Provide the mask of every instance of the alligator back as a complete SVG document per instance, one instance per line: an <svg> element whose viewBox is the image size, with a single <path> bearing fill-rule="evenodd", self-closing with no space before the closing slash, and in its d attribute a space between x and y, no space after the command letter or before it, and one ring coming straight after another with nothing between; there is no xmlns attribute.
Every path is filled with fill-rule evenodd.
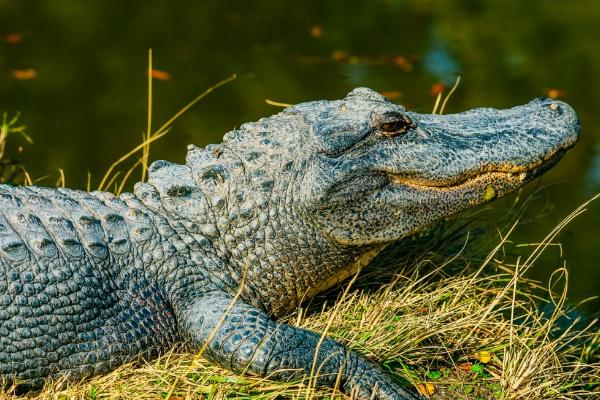
<svg viewBox="0 0 600 400"><path fill-rule="evenodd" d="M0 376L7 380L31 380L37 386L43 377L66 374L78 377L104 372L140 354L151 355L173 343L177 338L172 311L157 285L145 270L142 253L154 240L154 226L143 209L133 207L125 200L106 193L89 193L69 190L31 187L11 187L0 184ZM130 196L129 203L136 202Z"/></svg>

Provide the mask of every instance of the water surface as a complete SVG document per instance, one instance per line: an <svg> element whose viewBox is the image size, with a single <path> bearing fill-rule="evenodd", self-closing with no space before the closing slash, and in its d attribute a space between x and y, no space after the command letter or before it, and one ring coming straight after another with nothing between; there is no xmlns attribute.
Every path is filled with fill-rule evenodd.
<svg viewBox="0 0 600 400"><path fill-rule="evenodd" d="M459 73L463 81L446 111L455 112L478 106L511 107L552 91L574 106L580 116L584 132L579 146L541 180L546 188L529 209L512 239L518 243L538 242L575 207L600 191L600 3L593 1L493 1L452 0L440 2L425 0L313 1L291 2L229 0L196 2L168 1L123 2L119 1L76 2L59 0L40 2L3 0L0 5L0 108L13 112L20 110L34 146L15 139L12 146L25 145L26 164L34 178L51 175L40 183L53 186L60 168L65 170L68 187L85 188L89 170L95 186L110 163L139 142L146 125L146 78L147 48L154 48L154 67L168 73L169 80L155 80L154 122L163 121L207 86L235 72L240 77L179 120L173 130L153 148L151 157L183 162L187 143L202 145L220 141L223 133L245 122L279 111L263 101L267 98L289 103L325 98L340 98L355 86L367 86L389 95L393 100L421 112L429 112L435 98L429 93L435 84L451 85ZM600 201L565 229L559 237L570 274L570 298L575 301L600 294ZM531 275L546 280L550 270L563 264L558 248L552 248ZM587 312L596 312L599 302L587 304ZM505 207L508 200L500 200L496 207Z"/></svg>

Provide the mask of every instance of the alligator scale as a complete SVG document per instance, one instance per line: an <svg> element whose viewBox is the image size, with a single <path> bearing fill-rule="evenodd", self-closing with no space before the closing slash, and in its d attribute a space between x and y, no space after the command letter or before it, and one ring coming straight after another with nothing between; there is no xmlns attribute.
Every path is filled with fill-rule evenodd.
<svg viewBox="0 0 600 400"><path fill-rule="evenodd" d="M189 146L185 166L158 160L150 166L148 183L137 183L134 192L116 196L111 193L0 185L0 377L6 382L26 382L33 387L43 384L45 378L67 375L73 379L104 373L140 355L151 358L182 341L197 350L208 342L204 356L228 369L285 380L309 372L315 358L321 372L318 384L332 387L341 370L341 389L362 399L414 399L417 395L396 385L378 366L333 340L326 338L315 356L320 334L275 322L305 300L348 277L390 243L431 226L434 222L513 191L551 167L579 138L579 123L575 112L565 103L544 98L506 110L483 108L452 115L433 115L410 112L369 89L358 87L341 100L303 103L225 134L222 143L201 148Z"/></svg>

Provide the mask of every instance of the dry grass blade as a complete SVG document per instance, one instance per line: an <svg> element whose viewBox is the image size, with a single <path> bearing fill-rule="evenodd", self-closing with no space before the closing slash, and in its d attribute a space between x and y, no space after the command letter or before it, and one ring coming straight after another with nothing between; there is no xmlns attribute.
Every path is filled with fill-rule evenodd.
<svg viewBox="0 0 600 400"><path fill-rule="evenodd" d="M265 101L266 104L278 107L282 107L284 108L292 106L294 104L280 102L272 100L267 98Z"/></svg>
<svg viewBox="0 0 600 400"><path fill-rule="evenodd" d="M145 134L144 141L147 145L143 147L142 162L141 161L142 169L142 176L141 180L145 182L146 176L149 156L150 146L149 140L152 132L151 128L152 120L152 101L153 97L152 84L153 80L152 73L152 49L148 49L148 69L147 73L148 77L148 94L147 117L147 129Z"/></svg>
<svg viewBox="0 0 600 400"><path fill-rule="evenodd" d="M441 92L437 94L436 99L432 112L432 114L436 114L438 108L442 98L442 92Z"/></svg>
<svg viewBox="0 0 600 400"><path fill-rule="evenodd" d="M440 109L439 112L440 116L444 111L447 103L450 98L453 94L457 88L460 82L461 77L459 76L457 76L455 83L444 99L444 101L443 101Z"/></svg>
<svg viewBox="0 0 600 400"><path fill-rule="evenodd" d="M207 89L183 107L164 123L160 128L150 135L145 135L145 140L140 144L121 157L111 165L103 177L98 187L98 190L102 190L108 188L109 185L106 185L116 167L126 161L140 150L147 149L145 154L149 155L149 145L153 142L166 135L175 121L188 110L209 94L218 88L236 79L237 75L235 74L213 85ZM144 165L144 161L142 161L141 165ZM149 114L151 116L150 111Z"/></svg>

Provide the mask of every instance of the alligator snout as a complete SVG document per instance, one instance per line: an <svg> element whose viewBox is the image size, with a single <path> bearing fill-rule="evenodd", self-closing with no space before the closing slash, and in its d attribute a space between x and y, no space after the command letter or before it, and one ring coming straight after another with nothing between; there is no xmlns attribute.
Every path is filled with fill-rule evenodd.
<svg viewBox="0 0 600 400"><path fill-rule="evenodd" d="M554 127L553 131L561 138L559 146L564 149L570 148L576 143L579 138L581 130L580 121L574 109L568 104L564 102L546 97L538 97L526 105L538 110L534 113L539 119L538 123L542 126L548 126L554 123Z"/></svg>

